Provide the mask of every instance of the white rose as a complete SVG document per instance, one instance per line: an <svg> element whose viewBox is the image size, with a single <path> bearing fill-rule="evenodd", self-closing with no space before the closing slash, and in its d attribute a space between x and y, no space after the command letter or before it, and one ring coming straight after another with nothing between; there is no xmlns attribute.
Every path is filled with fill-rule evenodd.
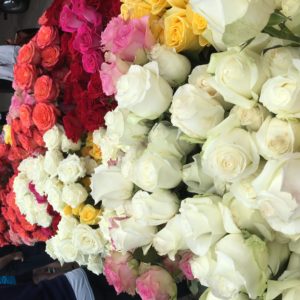
<svg viewBox="0 0 300 300"><path fill-rule="evenodd" d="M230 112L230 114L232 114L236 115L240 122L241 126L243 126L249 131L257 131L261 126L264 121L267 117L267 116L271 115L269 111L264 107L259 104L251 108L245 108L238 106L234 106Z"/></svg>
<svg viewBox="0 0 300 300"><path fill-rule="evenodd" d="M37 216L35 212L35 207L37 204L35 197L30 193L26 194L25 193L22 197L18 197L16 194L16 198L15 200L16 204L20 210L20 212L24 215L25 215L27 221L32 225L37 223Z"/></svg>
<svg viewBox="0 0 300 300"><path fill-rule="evenodd" d="M76 154L71 154L73 155L68 155L68 157L61 161L58 167L57 173L60 180L66 184L76 182L79 178L83 178L85 176L86 172L84 161L77 156Z"/></svg>
<svg viewBox="0 0 300 300"><path fill-rule="evenodd" d="M135 114L143 118L152 120L158 118L161 114L167 110L172 100L172 90L168 83L163 78L159 76L157 63L153 62L144 66L132 65L126 75L121 76L117 83L117 90L116 99L120 108L127 108Z"/></svg>
<svg viewBox="0 0 300 300"><path fill-rule="evenodd" d="M276 76L266 81L262 88L262 89L259 101L272 112L283 118L296 118L300 117L300 103L298 100L300 96L300 87L299 80L291 78L284 76Z"/></svg>
<svg viewBox="0 0 300 300"><path fill-rule="evenodd" d="M48 205L48 203L39 203L38 205L34 204L34 210L33 212L36 217L37 222L36 223L40 226L46 228L50 226L52 222L52 218L47 211Z"/></svg>
<svg viewBox="0 0 300 300"><path fill-rule="evenodd" d="M181 159L186 155L192 151L195 146L191 144L182 140L181 141L181 136L177 128L173 127L170 123L165 121L166 122L160 122L155 124L149 133L148 138L148 148L158 153L165 154L172 154L179 159Z"/></svg>
<svg viewBox="0 0 300 300"><path fill-rule="evenodd" d="M81 146L81 140L78 140L76 143L69 139L67 137L65 134L62 134L61 141L61 150L66 153L72 151L74 152L80 150Z"/></svg>
<svg viewBox="0 0 300 300"><path fill-rule="evenodd" d="M74 230L78 224L78 222L76 218L69 216L63 216L61 220L58 225L58 231L57 235L61 240L64 239L68 239L72 238L72 235Z"/></svg>
<svg viewBox="0 0 300 300"><path fill-rule="evenodd" d="M212 54L208 69L208 72L215 74L213 78L208 79L209 84L219 92L223 96L225 101L235 104L244 108L249 108L253 107L258 99L258 95L260 92L261 88L267 77L263 65L263 58L256 53L249 50L247 51L234 48L225 52Z"/></svg>
<svg viewBox="0 0 300 300"><path fill-rule="evenodd" d="M258 167L260 158L253 138L250 133L240 128L234 128L218 136L213 136L207 140L203 146L202 161L203 171L212 177L223 181L232 182L245 178L254 173Z"/></svg>
<svg viewBox="0 0 300 300"><path fill-rule="evenodd" d="M21 161L18 167L19 172L21 172L28 177L32 177L33 172L32 168L32 164L34 163L35 158L33 157L29 157Z"/></svg>
<svg viewBox="0 0 300 300"><path fill-rule="evenodd" d="M300 3L296 0L281 0L281 6L282 10L281 10L284 15L288 17L293 17L299 14L300 14Z"/></svg>
<svg viewBox="0 0 300 300"><path fill-rule="evenodd" d="M88 194L85 188L79 183L70 183L72 184L68 184L63 187L62 196L62 201L69 205L73 208L75 208L86 200L88 196Z"/></svg>
<svg viewBox="0 0 300 300"><path fill-rule="evenodd" d="M268 287L266 295L266 300L271 300L277 298L281 295L280 299L285 300L297 300L300 292L300 272L299 270L300 266L299 261L300 263L300 256L296 254L292 254L289 262L288 267L282 275L276 280L268 280Z"/></svg>
<svg viewBox="0 0 300 300"><path fill-rule="evenodd" d="M205 173L203 171L200 154L198 154L193 156L194 161L190 163L183 166L182 176L183 178L183 182L187 185L187 189L190 193L201 194L211 192L213 192L214 188L214 180L209 176Z"/></svg>
<svg viewBox="0 0 300 300"><path fill-rule="evenodd" d="M98 254L102 252L104 246L103 243L103 239L101 233L99 229L93 229L88 225L84 224L80 224L73 229L72 241L73 243L75 248L83 254L92 255Z"/></svg>
<svg viewBox="0 0 300 300"><path fill-rule="evenodd" d="M123 252L129 251L141 247L150 245L156 232L156 227L152 226L143 226L139 223L133 218L116 218L112 220L113 225L110 229L110 236L113 244L115 248L115 250Z"/></svg>
<svg viewBox="0 0 300 300"><path fill-rule="evenodd" d="M280 244L276 242L270 242L267 244L269 257L268 258L268 265L271 277L272 277L276 276L281 269L286 263L290 255L290 252L287 244Z"/></svg>
<svg viewBox="0 0 300 300"><path fill-rule="evenodd" d="M199 299L200 300L222 300L225 298L221 297L221 298L214 296L210 289L206 289L204 293L203 293ZM249 299L248 295L240 293L229 300L250 300L250 297Z"/></svg>
<svg viewBox="0 0 300 300"><path fill-rule="evenodd" d="M107 128L106 132L106 136L111 140L121 149L126 152L129 146L145 141L147 134L150 129L145 122L139 120L135 115L131 113L126 109L117 108L113 111L109 112L105 115L105 123Z"/></svg>
<svg viewBox="0 0 300 300"><path fill-rule="evenodd" d="M200 197L187 198L181 202L180 211L181 215L182 229L187 245L192 252L197 255L205 255L208 251L210 247L226 234L221 213L218 206L221 199L216 196L198 196Z"/></svg>
<svg viewBox="0 0 300 300"><path fill-rule="evenodd" d="M64 158L62 152L58 151L60 150L54 149L56 150L49 150L45 153L44 168L47 173L52 177L58 176L57 175L57 171L59 164L63 159Z"/></svg>
<svg viewBox="0 0 300 300"><path fill-rule="evenodd" d="M271 15L275 8L275 4L273 0L263 0L259 1L255 0L243 1L233 1L225 2L221 0L191 0L190 3L194 11L204 17L208 23L208 27L203 36L219 50L223 50L229 46L238 46L252 38L256 37L264 28L267 24Z"/></svg>
<svg viewBox="0 0 300 300"><path fill-rule="evenodd" d="M167 190L156 189L152 194L143 191L139 191L133 196L132 201L132 216L139 222L144 225L148 225L153 226L163 224L173 217L178 211L179 205L179 201L176 195Z"/></svg>
<svg viewBox="0 0 300 300"><path fill-rule="evenodd" d="M179 54L173 49L169 48L164 45L156 44L151 50L149 55L151 60L157 62L160 74L172 87L176 87L180 85L186 81L187 77L191 70L191 64L189 60L183 55Z"/></svg>
<svg viewBox="0 0 300 300"><path fill-rule="evenodd" d="M13 189L16 194L16 198L17 197L21 199L22 199L22 196L27 194L29 192L28 190L28 186L30 182L30 181L24 173L19 173L15 178L13 184Z"/></svg>
<svg viewBox="0 0 300 300"><path fill-rule="evenodd" d="M298 183L297 179L300 175L300 156L299 152L294 154L291 154L279 160L269 160L261 173L252 183L257 195L257 200L258 206L262 215L273 229L284 234L289 237L300 235L300 227L299 206L300 200Z"/></svg>
<svg viewBox="0 0 300 300"><path fill-rule="evenodd" d="M271 77L282 76L286 76L289 74L289 70L294 67L293 66L293 60L296 59L300 59L300 54L297 48L291 47L280 47L272 49L271 49L267 51L264 55L264 63L267 69L270 73Z"/></svg>
<svg viewBox="0 0 300 300"><path fill-rule="evenodd" d="M55 249L58 255L58 257L61 257L62 258L64 262L69 263L76 261L78 254L78 250L76 247L75 248L71 239L67 239L59 240L60 239L54 241L56 241Z"/></svg>
<svg viewBox="0 0 300 300"><path fill-rule="evenodd" d="M215 248L216 258L216 263L213 270L209 275L207 282L214 295L226 299L231 299L237 295L241 291L246 291L249 296L249 298L254 299L262 295L266 287L266 284L268 268L267 264L268 260L268 253L266 243L254 235L244 239L242 234L229 234L223 238L217 243Z"/></svg>
<svg viewBox="0 0 300 300"><path fill-rule="evenodd" d="M32 173L31 173L29 178L34 181L37 186L38 183L43 184L44 184L48 178L48 175L45 170L44 165L45 161L45 157L41 155L40 155L33 160L32 169ZM42 190L40 194L43 194ZM37 190L39 193L38 189Z"/></svg>
<svg viewBox="0 0 300 300"><path fill-rule="evenodd" d="M94 173L91 178L91 187L92 191L91 194L96 204L102 201L102 205L106 208L110 208L114 209L121 205L127 200L131 198L133 187L133 183L122 175L119 167L115 166L106 167L101 165L96 168Z"/></svg>
<svg viewBox="0 0 300 300"><path fill-rule="evenodd" d="M255 135L256 141L258 148L259 154L267 160L273 159L277 159L288 153L297 152L300 150L300 123L297 121L286 121L275 118L268 117L264 122L261 127Z"/></svg>
<svg viewBox="0 0 300 300"><path fill-rule="evenodd" d="M46 148L50 149L48 150L52 150L56 149L60 150L61 145L62 133L58 126L55 125L50 129L43 135L43 139L45 143Z"/></svg>
<svg viewBox="0 0 300 300"><path fill-rule="evenodd" d="M87 175L91 175L93 174L95 169L98 165L98 164L95 160L88 156L84 157L83 156L84 165L85 163L86 173Z"/></svg>
<svg viewBox="0 0 300 300"><path fill-rule="evenodd" d="M181 215L176 215L168 221L164 228L159 231L155 236L153 240L153 246L156 250L160 256L168 255L171 260L175 260L176 253L180 250L184 250L188 249L184 236L181 220Z"/></svg>
<svg viewBox="0 0 300 300"><path fill-rule="evenodd" d="M103 237L103 239L105 242L105 248L106 252L105 253L113 250L113 246L111 243L110 232L111 224L110 220L117 216L115 211L114 210L104 209L104 210L101 216L99 224L99 228Z"/></svg>
<svg viewBox="0 0 300 300"><path fill-rule="evenodd" d="M205 139L207 136L207 132L223 120L224 116L224 108L206 92L190 84L186 84L178 88L174 95L170 110L171 114L171 121L173 125L177 127L190 137L198 139Z"/></svg>
<svg viewBox="0 0 300 300"><path fill-rule="evenodd" d="M156 188L166 189L170 189L176 187L180 182L182 178L182 170L181 172L182 165L180 161L175 157L169 154L160 154L149 150L145 150L141 157L137 159L134 163L133 167L133 171L130 178L136 185L145 190L149 192L153 192Z"/></svg>
<svg viewBox="0 0 300 300"><path fill-rule="evenodd" d="M55 252L54 245L53 245L56 239L59 239L57 238L59 237L55 236L50 239L46 241L46 246L45 251L51 258L55 260L55 259L59 259L58 258Z"/></svg>
<svg viewBox="0 0 300 300"><path fill-rule="evenodd" d="M63 184L59 181L57 177L53 178L49 178L46 182L45 187L45 192L47 195L47 199L48 201L56 211L61 213L62 212L65 205L63 201L62 200L62 194Z"/></svg>
<svg viewBox="0 0 300 300"><path fill-rule="evenodd" d="M89 255L88 259L87 268L90 271L97 275L100 275L103 271L103 264L102 259L100 255Z"/></svg>

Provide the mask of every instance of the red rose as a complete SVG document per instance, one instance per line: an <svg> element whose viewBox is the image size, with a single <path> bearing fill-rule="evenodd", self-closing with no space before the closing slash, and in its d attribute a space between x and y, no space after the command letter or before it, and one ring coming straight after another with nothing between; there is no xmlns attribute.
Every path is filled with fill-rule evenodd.
<svg viewBox="0 0 300 300"><path fill-rule="evenodd" d="M34 95L37 102L50 102L55 101L59 94L59 90L58 86L52 78L46 75L44 75L36 79L36 81L34 87Z"/></svg>
<svg viewBox="0 0 300 300"><path fill-rule="evenodd" d="M83 133L84 129L74 110L63 117L63 125L65 130L66 136L74 142L77 142L80 138Z"/></svg>
<svg viewBox="0 0 300 300"><path fill-rule="evenodd" d="M36 144L41 147L44 147L45 145L43 138L40 132L35 128L33 130L33 138Z"/></svg>
<svg viewBox="0 0 300 300"><path fill-rule="evenodd" d="M32 116L33 120L33 122L37 127L40 131L44 132L48 130L54 126L56 122L57 114L57 112L55 106L51 104L41 103L39 103L34 107Z"/></svg>
<svg viewBox="0 0 300 300"><path fill-rule="evenodd" d="M94 99L106 97L105 96L102 89L102 87L101 80L99 72L93 73L88 84L88 96L90 99Z"/></svg>

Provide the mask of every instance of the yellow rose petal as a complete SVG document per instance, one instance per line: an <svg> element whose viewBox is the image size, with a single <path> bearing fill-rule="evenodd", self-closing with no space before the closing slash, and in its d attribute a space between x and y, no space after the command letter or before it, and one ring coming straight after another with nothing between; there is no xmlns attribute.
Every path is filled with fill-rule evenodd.
<svg viewBox="0 0 300 300"><path fill-rule="evenodd" d="M172 7L185 8L188 2L188 0L168 0L168 2Z"/></svg>
<svg viewBox="0 0 300 300"><path fill-rule="evenodd" d="M86 204L80 212L80 223L91 225L97 224L99 222L100 210L96 209L96 208L89 204Z"/></svg>
<svg viewBox="0 0 300 300"><path fill-rule="evenodd" d="M72 208L72 214L76 216L80 216L79 215L84 206L84 203L81 204L75 208Z"/></svg>
<svg viewBox="0 0 300 300"><path fill-rule="evenodd" d="M69 216L72 215L72 207L68 205L65 205L64 209L63 210L65 216Z"/></svg>
<svg viewBox="0 0 300 300"><path fill-rule="evenodd" d="M9 144L12 145L11 129L11 126L9 125L5 125L3 126L4 136L4 140L5 144Z"/></svg>
<svg viewBox="0 0 300 300"><path fill-rule="evenodd" d="M151 6L149 2L148 1L140 0L122 0L123 4L121 6L121 15L124 20L132 19L136 18L140 18L144 16L150 15L151 11Z"/></svg>
<svg viewBox="0 0 300 300"><path fill-rule="evenodd" d="M149 1L151 5L151 13L154 15L158 15L163 12L164 12L166 8L170 6L167 0L149 0Z"/></svg>
<svg viewBox="0 0 300 300"><path fill-rule="evenodd" d="M198 14L193 11L190 5L187 5L186 9L186 13L188 21L192 24L192 29L194 34L199 35L201 35L203 32L207 27L207 22L205 18Z"/></svg>

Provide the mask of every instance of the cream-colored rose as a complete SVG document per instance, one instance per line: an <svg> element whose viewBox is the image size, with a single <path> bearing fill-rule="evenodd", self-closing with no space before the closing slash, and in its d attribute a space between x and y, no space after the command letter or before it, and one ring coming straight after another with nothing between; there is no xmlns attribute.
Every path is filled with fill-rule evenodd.
<svg viewBox="0 0 300 300"><path fill-rule="evenodd" d="M161 114L167 110L172 100L172 90L168 83L163 78L159 76L158 63L152 62L144 66L132 65L127 74L121 76L117 83L117 90L116 99L120 108L126 108L128 109L139 117L152 120L158 118Z"/></svg>
<svg viewBox="0 0 300 300"><path fill-rule="evenodd" d="M80 224L74 228L72 236L72 241L74 245L75 248L83 254L86 255L95 255L101 253L104 247L103 240L101 233L99 229L93 229L88 225L84 224Z"/></svg>
<svg viewBox="0 0 300 300"><path fill-rule="evenodd" d="M91 175L93 174L95 169L98 165L98 164L95 160L88 156L84 157L83 156L84 165L85 163L86 173L87 175Z"/></svg>
<svg viewBox="0 0 300 300"><path fill-rule="evenodd" d="M81 140L79 140L75 143L71 140L67 138L67 136L63 132L61 139L61 150L66 153L67 153L71 151L76 151L80 150L81 146Z"/></svg>
<svg viewBox="0 0 300 300"><path fill-rule="evenodd" d="M58 167L60 163L63 159L63 153L56 149L54 150L49 150L45 153L44 168L46 172L51 176L49 177L53 177L57 176Z"/></svg>
<svg viewBox="0 0 300 300"><path fill-rule="evenodd" d="M212 177L227 182L233 182L247 177L255 172L259 165L260 158L253 138L249 132L240 128L234 128L225 132L220 135L214 136L207 140L203 146L202 161L203 171Z"/></svg>
<svg viewBox="0 0 300 300"><path fill-rule="evenodd" d="M269 111L264 107L260 104L257 104L256 106L249 108L249 109L238 106L234 106L230 112L230 114L235 114L240 122L241 126L245 127L248 131L256 131L259 129L266 118L271 115Z"/></svg>
<svg viewBox="0 0 300 300"><path fill-rule="evenodd" d="M156 189L152 194L150 194L141 190L136 193L132 199L132 216L139 222L144 225L148 225L152 226L164 224L175 215L178 211L179 205L179 201L176 195L167 190Z"/></svg>
<svg viewBox="0 0 300 300"><path fill-rule="evenodd" d="M160 256L168 255L171 260L175 260L176 253L180 250L184 250L188 249L182 228L181 217L180 213L168 221L164 228L161 229L155 236L153 240L153 246L156 250Z"/></svg>
<svg viewBox="0 0 300 300"><path fill-rule="evenodd" d="M259 101L272 112L276 114L281 118L296 118L300 117L300 103L298 100L300 96L300 89L299 80L295 78L284 76L276 76L266 81L263 85Z"/></svg>
<svg viewBox="0 0 300 300"><path fill-rule="evenodd" d="M47 199L48 201L56 211L61 213L62 212L65 205L63 201L62 200L62 193L63 187L64 185L59 181L57 177L53 178L49 178L46 182L45 187L45 194L47 195Z"/></svg>
<svg viewBox="0 0 300 300"><path fill-rule="evenodd" d="M208 79L209 84L221 94L227 102L246 108L250 108L254 106L258 98L261 88L267 77L267 75L263 66L263 60L261 56L254 52L249 50L245 50L241 51L240 48L233 48L225 52L212 54L208 68L208 72L214 74L214 77Z"/></svg>
<svg viewBox="0 0 300 300"><path fill-rule="evenodd" d="M88 260L87 269L97 275L100 275L102 273L103 269L103 264L102 259L100 255L89 255Z"/></svg>
<svg viewBox="0 0 300 300"><path fill-rule="evenodd" d="M268 244L267 242L268 252L268 264L270 271L272 277L277 275L280 270L281 270L283 266L285 266L290 254L289 248L287 244L282 244L275 242L269 242Z"/></svg>
<svg viewBox="0 0 300 300"><path fill-rule="evenodd" d="M206 289L204 293L203 293L199 299L200 300L222 300L225 298L221 297L221 298L214 296L210 289ZM231 298L230 300L250 300L250 297L249 299L248 295L240 293L240 294L237 295Z"/></svg>
<svg viewBox="0 0 300 300"><path fill-rule="evenodd" d="M46 148L48 148L50 150L56 149L60 150L61 146L62 132L58 126L54 125L53 127L46 132L44 133L43 138Z"/></svg>
<svg viewBox="0 0 300 300"><path fill-rule="evenodd" d="M268 117L264 122L261 127L255 135L256 141L258 148L259 154L267 160L273 159L277 159L288 153L297 152L300 150L300 123L297 121L286 121L275 118Z"/></svg>
<svg viewBox="0 0 300 300"><path fill-rule="evenodd" d="M70 154L72 155L68 155L68 157L61 161L58 167L57 171L59 179L66 184L72 183L76 182L79 178L83 178L85 176L86 172L84 161L81 159L75 154Z"/></svg>
<svg viewBox="0 0 300 300"><path fill-rule="evenodd" d="M55 239L54 242L54 248L57 256L61 258L64 261L62 262L71 263L75 261L76 261L78 254L78 250L76 247L75 248L71 239L65 239L59 240L61 239Z"/></svg>
<svg viewBox="0 0 300 300"><path fill-rule="evenodd" d="M224 108L206 92L190 84L186 84L178 88L174 95L170 110L171 114L171 121L173 125L177 127L190 137L197 139L205 139L209 130L213 128L224 119Z"/></svg>
<svg viewBox="0 0 300 300"><path fill-rule="evenodd" d="M208 23L208 28L203 34L205 38L219 50L223 50L230 46L238 46L252 38L256 37L264 28L267 24L271 15L276 7L273 0L253 0L245 1L235 0L231 1L213 0L191 0L190 4L193 10L198 13L206 19Z"/></svg>
<svg viewBox="0 0 300 300"><path fill-rule="evenodd" d="M102 201L102 205L106 208L114 209L123 204L127 200L131 198L133 187L133 183L122 175L119 166L114 166L106 167L102 165L96 168L94 173L91 178L91 187L92 191L91 194L96 204Z"/></svg>
<svg viewBox="0 0 300 300"><path fill-rule="evenodd" d="M62 201L69 205L73 208L75 208L86 200L88 196L88 194L85 188L79 183L72 183L64 186L62 192Z"/></svg>
<svg viewBox="0 0 300 300"><path fill-rule="evenodd" d="M143 226L139 223L133 218L114 218L112 221L112 225L110 229L110 236L113 244L115 248L115 250L123 252L133 250L137 248L150 245L156 232L156 227L152 226Z"/></svg>
<svg viewBox="0 0 300 300"><path fill-rule="evenodd" d="M164 45L156 44L151 50L150 55L150 60L154 61L158 63L159 73L172 87L177 87L185 82L191 70L191 64L189 60L185 56L178 53L175 50Z"/></svg>
<svg viewBox="0 0 300 300"><path fill-rule="evenodd" d="M77 225L79 224L76 218L69 216L67 217L65 216L64 215L58 225L58 230L57 235L61 240L66 239L71 239L73 234L73 232Z"/></svg>

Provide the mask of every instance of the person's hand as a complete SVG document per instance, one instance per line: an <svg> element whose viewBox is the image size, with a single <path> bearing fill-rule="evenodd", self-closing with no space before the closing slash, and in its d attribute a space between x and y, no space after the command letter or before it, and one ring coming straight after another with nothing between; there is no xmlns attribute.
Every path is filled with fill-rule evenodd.
<svg viewBox="0 0 300 300"><path fill-rule="evenodd" d="M14 262L15 261L21 260L23 262L24 259L23 254L22 252L16 252L12 254Z"/></svg>

